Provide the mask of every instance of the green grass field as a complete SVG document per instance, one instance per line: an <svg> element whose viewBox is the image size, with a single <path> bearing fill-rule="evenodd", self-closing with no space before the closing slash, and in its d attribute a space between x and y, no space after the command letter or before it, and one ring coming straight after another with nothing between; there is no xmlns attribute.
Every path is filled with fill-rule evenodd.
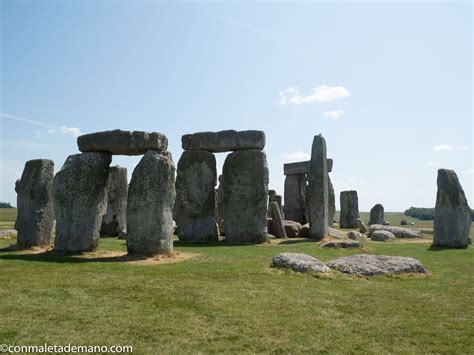
<svg viewBox="0 0 474 355"><path fill-rule="evenodd" d="M334 273L322 276L297 274L268 268L272 257L281 252L305 252L326 261L362 251L330 250L319 248L320 243L289 239L257 246L231 246L219 245L195 246L175 244L176 253L192 253L196 257L176 263L139 265L121 261L113 252L125 251L125 242L117 239L102 239L98 253L79 257L56 256L46 253L32 254L8 251L0 251L0 343L23 344L132 345L137 354L180 353L302 353L392 353L407 354L430 353L471 353L474 348L474 249L433 251L429 249L429 241L409 242L364 242L364 253L411 256L421 261L430 272L427 276L380 277L364 278ZM15 241L0 239L0 247L6 247Z"/></svg>

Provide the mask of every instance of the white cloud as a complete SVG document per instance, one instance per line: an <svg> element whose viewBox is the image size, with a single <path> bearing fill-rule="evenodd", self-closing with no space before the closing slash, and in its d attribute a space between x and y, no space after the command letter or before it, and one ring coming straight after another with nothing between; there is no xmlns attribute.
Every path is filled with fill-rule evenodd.
<svg viewBox="0 0 474 355"><path fill-rule="evenodd" d="M351 96L349 90L342 86L331 86L323 85L312 89L310 93L304 94L299 93L295 87L291 86L284 90L279 92L280 101L279 102L280 105L285 105L289 103L296 105L300 105L314 103L328 102L346 98Z"/></svg>
<svg viewBox="0 0 474 355"><path fill-rule="evenodd" d="M426 164L426 166L430 166L435 167L440 165L440 161L428 161Z"/></svg>
<svg viewBox="0 0 474 355"><path fill-rule="evenodd" d="M82 134L79 128L75 127L58 126L47 123L26 118L5 113L0 112L0 116L36 125L48 128L48 133L52 134L59 132L63 134L72 135L73 137L77 137Z"/></svg>
<svg viewBox="0 0 474 355"><path fill-rule="evenodd" d="M432 151L435 152L439 152L456 151L461 151L466 150L470 147L466 145L460 145L456 146L445 144L441 144L433 147Z"/></svg>
<svg viewBox="0 0 474 355"><path fill-rule="evenodd" d="M284 163L286 163L302 161L310 160L311 156L309 153L306 153L302 151L298 151L293 153L288 153L281 155L281 157Z"/></svg>
<svg viewBox="0 0 474 355"><path fill-rule="evenodd" d="M331 111L326 111L321 114L324 117L329 118L336 119L340 117L344 114L345 111L343 110L329 110Z"/></svg>

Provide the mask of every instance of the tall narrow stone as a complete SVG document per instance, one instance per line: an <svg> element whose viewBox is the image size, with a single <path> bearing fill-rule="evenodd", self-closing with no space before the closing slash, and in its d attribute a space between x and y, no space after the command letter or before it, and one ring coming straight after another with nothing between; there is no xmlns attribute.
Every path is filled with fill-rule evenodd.
<svg viewBox="0 0 474 355"><path fill-rule="evenodd" d="M288 175L285 177L284 192L284 211L285 219L295 221L304 224L308 222L306 207L307 179L305 174L298 174L296 175Z"/></svg>
<svg viewBox="0 0 474 355"><path fill-rule="evenodd" d="M443 169L438 169L437 186L438 187L436 201L434 219L434 223L433 246L439 247L464 248L468 247L470 236L471 212L465 194L456 174L453 170Z"/></svg>
<svg viewBox="0 0 474 355"><path fill-rule="evenodd" d="M328 235L328 182L327 159L326 143L322 135L314 136L312 147L311 157L308 177L307 200L307 204L310 227L310 231L309 236L311 239L320 240Z"/></svg>
<svg viewBox="0 0 474 355"><path fill-rule="evenodd" d="M275 237L280 238L285 238L287 237L283 221L283 219L280 212L281 212L277 202L275 201L274 201L269 203L269 209L271 210L273 229Z"/></svg>
<svg viewBox="0 0 474 355"><path fill-rule="evenodd" d="M53 185L54 207L56 219L56 233L54 249L58 251L69 252L82 252L95 250L98 244L101 223L106 210L109 169L112 156L108 153L94 153L90 152L69 156L61 169L55 176Z"/></svg>
<svg viewBox="0 0 474 355"><path fill-rule="evenodd" d="M341 207L340 216L340 228L358 228L357 219L358 217L359 219L358 200L357 191L352 190L350 191L342 191L340 195L340 209Z"/></svg>
<svg viewBox="0 0 474 355"><path fill-rule="evenodd" d="M383 225L384 221L384 208L382 204L375 204L370 211L370 214L369 225L376 224L378 224Z"/></svg>
<svg viewBox="0 0 474 355"><path fill-rule="evenodd" d="M329 227L332 227L334 223L334 218L336 210L335 201L335 193L333 185L329 175L328 176L328 223ZM330 160L329 158L328 161Z"/></svg>
<svg viewBox="0 0 474 355"><path fill-rule="evenodd" d="M189 151L184 151L178 163L177 171L176 190L176 200L174 208L174 214L177 227L177 233L180 240L183 241L196 243L217 241L219 233L216 221L216 195L215 188L217 175L216 170L216 161L213 153L203 150L191 150Z"/></svg>
<svg viewBox="0 0 474 355"><path fill-rule="evenodd" d="M223 176L219 175L218 179L219 183L217 191L216 213L217 217L216 220L219 224L223 219L223 202L224 198L223 185Z"/></svg>
<svg viewBox="0 0 474 355"><path fill-rule="evenodd" d="M54 223L54 214L52 194L52 188L54 176L54 165L53 161L44 159L39 159L26 162L21 178L16 183L15 189L17 193L17 203L18 213L15 225L17 232L17 244L22 247L41 246L48 246L51 240Z"/></svg>
<svg viewBox="0 0 474 355"><path fill-rule="evenodd" d="M101 236L116 237L125 237L126 229L126 216L128 191L127 170L125 167L115 166L109 167L109 181L107 199L107 208L102 223L100 231Z"/></svg>
<svg viewBox="0 0 474 355"><path fill-rule="evenodd" d="M278 205L280 210L280 214L283 220L284 218L284 214L282 204L282 196L277 194L275 190L269 190L268 199L269 206L268 209L268 217L271 218L272 218L272 211L270 208L271 201L272 202L277 202Z"/></svg>
<svg viewBox="0 0 474 355"><path fill-rule="evenodd" d="M127 249L129 253L134 254L152 255L161 254L170 254L173 250L172 234L174 229L173 222L173 208L176 196L175 187L175 168L172 160L171 153L148 150L134 170L129 186L127 209Z"/></svg>
<svg viewBox="0 0 474 355"><path fill-rule="evenodd" d="M226 157L223 168L224 212L224 225L226 241L231 244L260 243L266 241L267 225L268 175L268 168L265 153L261 150L252 149L248 150L242 150L233 152Z"/></svg>

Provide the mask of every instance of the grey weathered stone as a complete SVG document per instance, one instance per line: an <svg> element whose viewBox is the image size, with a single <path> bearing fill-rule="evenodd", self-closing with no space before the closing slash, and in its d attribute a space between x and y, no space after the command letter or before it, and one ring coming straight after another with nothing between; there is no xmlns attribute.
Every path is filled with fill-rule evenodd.
<svg viewBox="0 0 474 355"><path fill-rule="evenodd" d="M334 217L336 212L335 199L335 193L333 185L329 175L328 176L328 226L333 228L334 224Z"/></svg>
<svg viewBox="0 0 474 355"><path fill-rule="evenodd" d="M127 207L127 249L129 253L146 255L169 254L173 251L172 235L173 231L173 208L176 196L175 187L175 169L170 152L158 152L150 149L142 158L133 172L129 187Z"/></svg>
<svg viewBox="0 0 474 355"><path fill-rule="evenodd" d="M256 243L261 243L266 241L267 229L267 215L268 183L269 179L267 162L265 153L261 150L254 149L237 151L230 154L226 157L223 167L224 213L225 241L231 244Z"/></svg>
<svg viewBox="0 0 474 355"><path fill-rule="evenodd" d="M285 238L287 237L283 221L278 204L276 201L272 201L274 202L270 202L269 207L272 211L271 216L272 214L273 231L274 231L273 235L278 238Z"/></svg>
<svg viewBox="0 0 474 355"><path fill-rule="evenodd" d="M299 237L304 238L309 238L310 234L310 227L309 223L302 225L299 232Z"/></svg>
<svg viewBox="0 0 474 355"><path fill-rule="evenodd" d="M361 218L357 218L356 220L360 233L364 233L363 234L367 232L368 231L367 227L364 222Z"/></svg>
<svg viewBox="0 0 474 355"><path fill-rule="evenodd" d="M100 232L100 236L119 237L124 238L126 233L126 218L127 204L128 188L127 171L126 167L114 166L109 168L109 179L107 199L107 205L106 212L102 221Z"/></svg>
<svg viewBox="0 0 474 355"><path fill-rule="evenodd" d="M271 202L277 202L278 205L280 210L281 217L284 219L284 214L282 204L282 196L277 194L275 190L269 190L268 199L269 206ZM268 217L272 218L271 211L270 207L269 209L268 207Z"/></svg>
<svg viewBox="0 0 474 355"><path fill-rule="evenodd" d="M270 266L276 268L281 268L290 269L296 272L304 273L308 272L312 272L325 273L330 272L330 268L329 268L323 263L316 258L306 254L300 253L280 253L273 258Z"/></svg>
<svg viewBox="0 0 474 355"><path fill-rule="evenodd" d="M426 273L427 272L423 265L417 260L410 257L375 255L363 254L351 255L353 256L342 257L328 262L326 265L332 269L348 274L367 276L373 276L387 274L422 273Z"/></svg>
<svg viewBox="0 0 474 355"><path fill-rule="evenodd" d="M54 246L54 250L65 252L82 252L95 250L98 244L100 227L106 210L109 170L109 166L111 162L111 155L107 153L96 153L90 152L69 156L61 169L55 176L53 185L54 207L56 219L56 234Z"/></svg>
<svg viewBox="0 0 474 355"><path fill-rule="evenodd" d="M359 232L355 231L349 231L347 235L348 238L353 240L356 239L366 239L366 236L363 234Z"/></svg>
<svg viewBox="0 0 474 355"><path fill-rule="evenodd" d="M223 185L223 176L219 174L218 181L219 183L217 191L216 213L216 220L218 223L222 222L223 218L223 202L224 198Z"/></svg>
<svg viewBox="0 0 474 355"><path fill-rule="evenodd" d="M435 207L434 220L433 247L466 248L469 244L471 220L471 211L466 198L465 194L456 174L453 170L443 169L438 169L437 186L438 187Z"/></svg>
<svg viewBox="0 0 474 355"><path fill-rule="evenodd" d="M339 249L344 248L342 249L351 248L362 248L363 244L359 241L338 241L336 242L328 242L321 245L321 247Z"/></svg>
<svg viewBox="0 0 474 355"><path fill-rule="evenodd" d="M338 229L329 227L328 230L328 234L329 236L334 238L343 239L347 238L348 234L348 233L341 231Z"/></svg>
<svg viewBox="0 0 474 355"><path fill-rule="evenodd" d="M284 175L299 175L306 174L310 171L309 170L310 161L302 161L298 162L286 163L283 165Z"/></svg>
<svg viewBox="0 0 474 355"><path fill-rule="evenodd" d="M17 205L18 213L15 225L17 232L17 244L22 247L43 246L48 246L51 241L54 222L54 213L52 193L52 188L54 176L54 165L53 161L45 159L37 159L26 162L21 178L16 183L15 189L17 193Z"/></svg>
<svg viewBox="0 0 474 355"><path fill-rule="evenodd" d="M388 231L395 235L396 238L419 238L421 237L421 233L419 231L412 229L401 227L394 226L380 225L371 225L369 228L369 234L370 238L371 236L375 231L379 230L383 230Z"/></svg>
<svg viewBox="0 0 474 355"><path fill-rule="evenodd" d="M145 154L147 150L166 151L168 144L167 137L163 134L158 132L126 131L118 130L98 132L82 135L78 137L77 141L80 152L106 152L118 155L140 155Z"/></svg>
<svg viewBox="0 0 474 355"><path fill-rule="evenodd" d="M388 226L390 225L390 222L389 221L385 221L384 220L383 225Z"/></svg>
<svg viewBox="0 0 474 355"><path fill-rule="evenodd" d="M307 180L306 175L287 175L285 179L284 188L284 214L286 219L298 222L304 224L308 222L306 203L307 185Z"/></svg>
<svg viewBox="0 0 474 355"><path fill-rule="evenodd" d="M357 191L352 190L350 191L342 191L340 195L340 228L358 228L357 219L358 217L359 219L358 200Z"/></svg>
<svg viewBox="0 0 474 355"><path fill-rule="evenodd" d="M382 204L375 204L370 211L370 213L369 226L373 224L384 224L384 208Z"/></svg>
<svg viewBox="0 0 474 355"><path fill-rule="evenodd" d="M197 243L218 241L218 225L215 220L216 214L216 197L215 188L217 175L216 170L216 160L213 154L204 150L194 150L190 151L184 151L178 163L177 169L176 190L176 200L174 208L174 216L177 226L177 232L178 236L181 241Z"/></svg>
<svg viewBox="0 0 474 355"><path fill-rule="evenodd" d="M316 135L313 140L309 172L308 175L307 201L307 205L310 227L310 239L320 240L328 235L328 183L327 160L326 143L322 135Z"/></svg>
<svg viewBox="0 0 474 355"><path fill-rule="evenodd" d="M213 132L202 132L191 134L182 135L182 146L183 150L205 150L213 152L221 152L254 149L264 149L266 140L264 132L255 130L240 131L230 130L223 130L225 131Z"/></svg>
<svg viewBox="0 0 474 355"><path fill-rule="evenodd" d="M434 232L435 231L431 228L415 228L413 229L419 232L423 235L428 234L428 235L432 235Z"/></svg>
<svg viewBox="0 0 474 355"><path fill-rule="evenodd" d="M327 167L328 173L332 172L333 166L333 159L328 158L327 161Z"/></svg>
<svg viewBox="0 0 474 355"><path fill-rule="evenodd" d="M300 232L301 227L302 227L300 223L293 221L288 220L284 220L283 222L285 230L287 237L292 238L298 237Z"/></svg>
<svg viewBox="0 0 474 355"><path fill-rule="evenodd" d="M396 239L395 235L392 233L388 231L384 230L374 230L370 235L372 241L383 241L392 240Z"/></svg>

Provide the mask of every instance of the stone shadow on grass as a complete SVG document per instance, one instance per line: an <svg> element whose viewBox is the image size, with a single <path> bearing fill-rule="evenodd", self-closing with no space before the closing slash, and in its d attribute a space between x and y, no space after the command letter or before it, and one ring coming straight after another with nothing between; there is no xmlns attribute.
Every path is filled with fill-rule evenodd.
<svg viewBox="0 0 474 355"><path fill-rule="evenodd" d="M439 251L450 250L465 249L469 248L469 246L463 247L446 247L436 246L430 245L427 251Z"/></svg>

